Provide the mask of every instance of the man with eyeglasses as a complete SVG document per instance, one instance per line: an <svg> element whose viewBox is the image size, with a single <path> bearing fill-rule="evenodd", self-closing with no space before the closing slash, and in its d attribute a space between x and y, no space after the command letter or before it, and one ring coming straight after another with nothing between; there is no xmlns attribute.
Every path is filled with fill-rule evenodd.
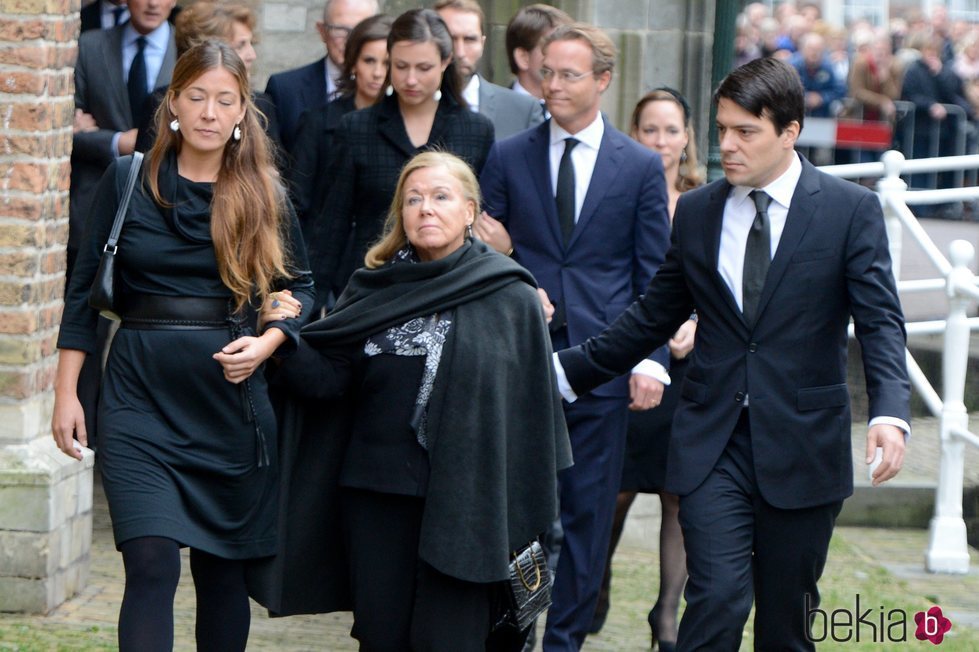
<svg viewBox="0 0 979 652"><path fill-rule="evenodd" d="M593 26L577 23L561 26L543 40L542 89L551 120L493 145L480 179L487 214L478 221L477 235L530 270L556 307L549 327L555 350L577 344L602 331L639 295L664 260L669 238L666 186L660 157L615 129L600 113L601 98L611 81L617 50L607 35ZM545 651L579 650L585 638L595 609L603 573L623 464L628 408L645 409L658 400L669 378L664 367L669 362L665 348L635 367L633 375L616 379L565 406L575 465L559 474L561 524L564 532L543 644Z"/></svg>
<svg viewBox="0 0 979 652"><path fill-rule="evenodd" d="M279 122L282 143L286 150L291 152L295 139L300 117L307 109L319 107L335 98L337 81L342 70L346 40L353 28L361 21L380 12L377 0L327 0L324 7L323 20L315 23L328 54L321 59L305 66L272 75L268 81L266 92L275 105Z"/></svg>

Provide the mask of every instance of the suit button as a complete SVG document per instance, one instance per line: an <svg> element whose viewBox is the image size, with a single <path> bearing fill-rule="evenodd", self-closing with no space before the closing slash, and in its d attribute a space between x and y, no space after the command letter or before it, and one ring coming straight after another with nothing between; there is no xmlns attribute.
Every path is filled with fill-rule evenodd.
<svg viewBox="0 0 979 652"><path fill-rule="evenodd" d="M749 352L753 353L757 351L757 343L753 342L749 344L748 349Z"/></svg>
<svg viewBox="0 0 979 652"><path fill-rule="evenodd" d="M737 392L734 398L736 402L743 402L745 395L743 392Z"/></svg>

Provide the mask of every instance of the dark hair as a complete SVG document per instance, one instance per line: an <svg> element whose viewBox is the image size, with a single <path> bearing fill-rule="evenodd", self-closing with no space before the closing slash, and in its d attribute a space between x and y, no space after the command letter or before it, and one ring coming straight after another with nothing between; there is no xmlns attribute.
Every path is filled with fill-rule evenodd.
<svg viewBox="0 0 979 652"><path fill-rule="evenodd" d="M458 69L453 60L453 42L447 27L441 17L434 10L421 8L406 11L394 20L387 41L389 55L394 44L400 42L426 43L430 42L435 44L442 61L450 61L443 74L440 88L443 94L449 96L462 107L469 108L462 96L462 83Z"/></svg>
<svg viewBox="0 0 979 652"><path fill-rule="evenodd" d="M521 48L529 52L537 46L545 33L561 25L573 22L571 17L563 11L549 5L541 4L534 4L522 8L512 17L507 26L505 36L505 44L511 73L515 75L520 72L513 53L517 48Z"/></svg>
<svg viewBox="0 0 979 652"><path fill-rule="evenodd" d="M355 26L347 39L344 52L344 62L339 80L337 84L337 90L340 96L351 97L356 95L357 87L356 79L352 77L354 69L364 46L369 42L381 40L386 41L394 19L390 16L385 14L377 14L363 20Z"/></svg>
<svg viewBox="0 0 979 652"><path fill-rule="evenodd" d="M704 181L703 176L700 170L697 155L695 132L691 123L691 112L687 100L676 90L666 86L655 89L643 96L636 104L630 122L630 136L637 141L642 114L646 106L652 102L661 101L671 102L679 107L683 116L683 125L688 139L688 143L684 150L687 159L680 161L676 183L676 189L681 193L702 185Z"/></svg>
<svg viewBox="0 0 979 652"><path fill-rule="evenodd" d="M797 72L793 67L775 58L760 58L747 63L728 74L713 94L713 101L716 106L721 98L729 100L756 117L766 117L772 121L778 134L782 133L789 124L794 121L798 122L800 131L803 125L804 113L804 90Z"/></svg>

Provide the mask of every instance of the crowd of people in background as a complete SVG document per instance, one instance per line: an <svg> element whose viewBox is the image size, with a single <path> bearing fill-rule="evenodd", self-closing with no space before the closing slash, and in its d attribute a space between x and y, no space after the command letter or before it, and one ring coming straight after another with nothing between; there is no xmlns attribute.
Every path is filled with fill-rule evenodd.
<svg viewBox="0 0 979 652"><path fill-rule="evenodd" d="M944 5L934 3L929 14L914 9L893 18L885 25L874 25L869 19L857 19L844 26L825 21L818 2L780 2L772 9L762 2L749 3L736 20L735 66L760 57L775 57L789 62L798 71L806 92L806 116L890 122L895 128L893 145L911 159L967 153L963 147L975 147L975 120L979 112L979 25L963 19L953 19ZM875 160L879 153L826 152L812 155L818 163L842 163ZM915 175L911 181L912 187L922 187L929 182L925 175Z"/></svg>

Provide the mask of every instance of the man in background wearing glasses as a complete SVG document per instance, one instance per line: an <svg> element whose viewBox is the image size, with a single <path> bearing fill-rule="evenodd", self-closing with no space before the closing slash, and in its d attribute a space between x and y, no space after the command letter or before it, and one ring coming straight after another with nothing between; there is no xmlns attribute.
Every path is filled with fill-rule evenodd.
<svg viewBox="0 0 979 652"><path fill-rule="evenodd" d="M266 91L276 107L283 145L288 152L292 151L300 116L308 109L319 107L334 99L336 92L336 83L342 69L346 40L353 28L362 20L378 13L379 9L377 0L327 0L324 7L323 20L315 23L328 54L321 59L305 66L272 75L269 79Z"/></svg>
<svg viewBox="0 0 979 652"><path fill-rule="evenodd" d="M495 144L482 171L481 186L488 216L480 219L479 236L529 269L556 307L550 326L552 343L556 350L582 342L605 328L640 294L665 258L669 237L666 188L660 157L615 129L600 113L600 98L611 82L616 53L610 38L593 26L576 23L559 27L543 40L542 89L551 120ZM592 619L602 579L624 456L628 408L647 409L658 401L668 377L666 350L661 349L635 367L633 374L605 384L565 408L575 464L559 474L561 523L564 531L544 640L546 652L580 650Z"/></svg>

